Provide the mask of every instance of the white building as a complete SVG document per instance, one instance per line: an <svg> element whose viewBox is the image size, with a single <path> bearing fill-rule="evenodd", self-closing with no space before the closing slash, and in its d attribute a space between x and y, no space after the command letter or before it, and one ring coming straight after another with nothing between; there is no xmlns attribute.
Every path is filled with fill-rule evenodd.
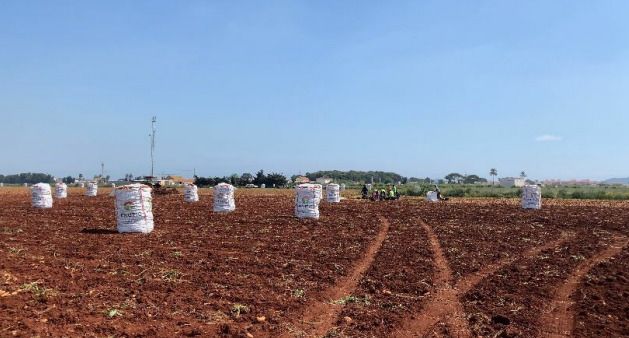
<svg viewBox="0 0 629 338"><path fill-rule="evenodd" d="M500 178L499 181L500 185L504 187L521 187L525 186L526 182L525 178L520 178L509 177L505 178Z"/></svg>
<svg viewBox="0 0 629 338"><path fill-rule="evenodd" d="M321 177L316 179L316 182L323 185L326 185L333 182L333 179L325 177Z"/></svg>

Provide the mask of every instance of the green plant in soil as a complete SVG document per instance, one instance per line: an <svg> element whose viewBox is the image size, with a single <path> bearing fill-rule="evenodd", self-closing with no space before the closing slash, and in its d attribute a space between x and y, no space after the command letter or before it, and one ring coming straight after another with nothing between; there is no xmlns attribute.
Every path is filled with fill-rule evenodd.
<svg viewBox="0 0 629 338"><path fill-rule="evenodd" d="M249 310L248 306L241 304L237 303L233 305L231 309L231 313L235 316L233 317L239 318L241 314L244 314L249 312Z"/></svg>

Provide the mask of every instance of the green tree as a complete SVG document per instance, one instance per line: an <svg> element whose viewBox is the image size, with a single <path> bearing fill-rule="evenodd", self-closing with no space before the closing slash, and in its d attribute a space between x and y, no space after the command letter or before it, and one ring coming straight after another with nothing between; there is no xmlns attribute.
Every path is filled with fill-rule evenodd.
<svg viewBox="0 0 629 338"><path fill-rule="evenodd" d="M526 178L527 176L525 172L526 171L522 171L520 174L521 179L522 178Z"/></svg>
<svg viewBox="0 0 629 338"><path fill-rule="evenodd" d="M21 184L26 183L30 184L43 183L54 183L54 179L52 175L41 173L19 173L21 174L7 175L2 178L2 183L13 184Z"/></svg>
<svg viewBox="0 0 629 338"><path fill-rule="evenodd" d="M496 184L495 183L495 178L498 174L498 173L497 169L493 168L490 171L490 176L492 176L492 185Z"/></svg>
<svg viewBox="0 0 629 338"><path fill-rule="evenodd" d="M258 171L255 178L253 182L257 185L266 184L266 175L265 175L263 170L259 170L261 171Z"/></svg>
<svg viewBox="0 0 629 338"><path fill-rule="evenodd" d="M458 184L462 182L464 177L464 176L458 173L450 173L444 177L450 185L451 184Z"/></svg>
<svg viewBox="0 0 629 338"><path fill-rule="evenodd" d="M364 172L366 171L356 171L352 170L348 171L343 171L334 170L330 171L319 171L312 173L307 173L304 175L313 181L321 177L327 177L332 179L337 182L358 182L362 183L367 182L371 182L372 178L374 182L389 183L395 183L403 181L403 176L392 172L372 171Z"/></svg>
<svg viewBox="0 0 629 338"><path fill-rule="evenodd" d="M272 173L266 176L266 183L268 187L274 187L272 186L278 187L282 187L286 185L287 183L287 179L284 175L277 173Z"/></svg>
<svg viewBox="0 0 629 338"><path fill-rule="evenodd" d="M240 178L241 181L243 181L244 185L251 183L254 181L254 177L252 174L248 173L243 173Z"/></svg>
<svg viewBox="0 0 629 338"><path fill-rule="evenodd" d="M482 182L483 180L483 179L476 175L468 175L463 179L463 183L468 184L474 184L478 182Z"/></svg>
<svg viewBox="0 0 629 338"><path fill-rule="evenodd" d="M66 184L71 184L75 183L76 179L71 176L67 176L67 177L62 178L62 182Z"/></svg>

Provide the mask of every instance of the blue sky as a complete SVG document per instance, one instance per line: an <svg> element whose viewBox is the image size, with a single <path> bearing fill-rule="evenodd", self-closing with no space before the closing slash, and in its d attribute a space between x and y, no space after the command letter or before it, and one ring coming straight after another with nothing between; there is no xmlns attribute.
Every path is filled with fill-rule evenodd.
<svg viewBox="0 0 629 338"><path fill-rule="evenodd" d="M629 175L629 20L629 2L623 1L250 1L3 1L0 5L0 140L3 145L0 173L39 171L60 175L97 174L102 160L111 176L148 174L150 116L158 117L156 163L157 173L193 174L219 176L263 169L291 174L322 169L385 170L416 177L442 177L452 171L485 176L495 166L501 176L517 175L524 169L531 178L605 178Z"/></svg>

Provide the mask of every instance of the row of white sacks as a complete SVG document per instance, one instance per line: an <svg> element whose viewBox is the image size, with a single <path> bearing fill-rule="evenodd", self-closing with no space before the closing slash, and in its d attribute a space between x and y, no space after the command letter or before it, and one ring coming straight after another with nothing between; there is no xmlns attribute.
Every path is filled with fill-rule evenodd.
<svg viewBox="0 0 629 338"><path fill-rule="evenodd" d="M115 207L118 233L129 232L148 233L152 231L154 227L152 208L152 189L148 186L140 184L133 184L124 186L115 189ZM319 203L322 197L322 186L318 184L302 184L296 188L295 213L298 218L319 218ZM235 211L234 186L222 182L214 188L214 211L219 213ZM34 207L41 208L51 208L53 203L50 184L40 183L32 186L32 202ZM340 202L340 187L336 184L331 184L326 187L328 202L336 203ZM198 201L197 187L193 185L187 185L184 194L184 199L189 202Z"/></svg>
<svg viewBox="0 0 629 338"><path fill-rule="evenodd" d="M115 189L117 228L118 232L123 233L127 232L144 233L148 233L152 231L154 227L152 208L152 198L151 193L152 189L148 186L140 184L131 184ZM230 212L235 210L234 187L228 184L222 183L215 187L214 194L214 212ZM184 200L187 202L195 202L199 200L197 187L194 185L186 185L184 192Z"/></svg>
<svg viewBox="0 0 629 338"><path fill-rule="evenodd" d="M50 184L44 183L37 183L32 186L31 189L33 196L33 198L48 195L52 197ZM68 190L68 186L64 183L56 183L55 186L55 193L54 197L60 199L67 198ZM98 187L96 183L89 183L84 195L92 197L97 195ZM115 184L111 186L115 188ZM46 199L46 196L41 198Z"/></svg>
<svg viewBox="0 0 629 338"><path fill-rule="evenodd" d="M52 205L52 200L48 201L48 196L52 199L51 189L50 185L46 183L39 183L32 186L31 189L33 200L33 206L42 208L51 207ZM194 184L185 185L184 192L184 201L189 202L195 202L199 200L198 193L198 188ZM54 197L60 199L67 198L68 192L68 186L64 183L57 183L55 186L55 192ZM86 196L92 197L97 196L98 191L98 187L96 183L88 183L85 193ZM218 189L222 194L225 188L219 184ZM115 195L115 185L112 184L113 189L111 195ZM224 200L220 198L217 200L221 201ZM223 210L226 207L222 207Z"/></svg>
<svg viewBox="0 0 629 338"><path fill-rule="evenodd" d="M521 207L525 209L541 209L542 203L542 199L541 188L536 185L527 185L523 187L521 198ZM438 193L435 191L429 191L426 196L426 200L433 202L439 202Z"/></svg>

